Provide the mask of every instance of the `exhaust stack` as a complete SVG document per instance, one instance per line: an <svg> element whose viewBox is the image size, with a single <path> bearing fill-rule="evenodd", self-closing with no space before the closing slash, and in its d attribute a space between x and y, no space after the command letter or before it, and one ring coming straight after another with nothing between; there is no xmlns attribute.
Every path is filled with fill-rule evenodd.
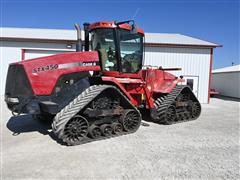
<svg viewBox="0 0 240 180"><path fill-rule="evenodd" d="M76 52L82 51L82 46L81 33L81 29L79 24L75 23L75 26L74 24L76 31L77 29L77 37L76 48Z"/></svg>
<svg viewBox="0 0 240 180"><path fill-rule="evenodd" d="M87 23L82 24L84 25L84 29L85 39L85 45L84 48L85 46L85 51L89 51L89 25L91 24Z"/></svg>

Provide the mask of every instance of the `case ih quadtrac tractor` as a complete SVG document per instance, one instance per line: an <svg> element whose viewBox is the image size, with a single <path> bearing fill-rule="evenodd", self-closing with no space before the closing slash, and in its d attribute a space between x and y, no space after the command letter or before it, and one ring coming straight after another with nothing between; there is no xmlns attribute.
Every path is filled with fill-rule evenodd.
<svg viewBox="0 0 240 180"><path fill-rule="evenodd" d="M143 66L143 55L144 49L143 45L144 37L144 33L142 29L136 27L133 21L115 22L103 21L91 24L84 23L85 38L84 51L83 50L83 44L80 37L80 27L76 25L78 37L76 48L76 52L37 58L14 63L9 66L6 85L5 100L10 110L16 114L30 114L39 119L46 119L50 118L52 121L52 129L56 136L68 145L75 145L84 143L109 137L113 137L134 132L139 128L142 119L139 109L149 109L150 115L153 121L157 123L168 124L191 120L198 118L201 112L201 107L199 102L188 86L183 85L179 85L183 80L165 71L177 69L166 69L147 66Z"/></svg>

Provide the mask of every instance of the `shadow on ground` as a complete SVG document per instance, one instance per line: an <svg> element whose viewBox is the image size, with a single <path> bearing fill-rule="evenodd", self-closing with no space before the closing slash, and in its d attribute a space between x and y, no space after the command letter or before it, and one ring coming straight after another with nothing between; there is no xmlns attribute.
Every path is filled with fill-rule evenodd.
<svg viewBox="0 0 240 180"><path fill-rule="evenodd" d="M61 144L62 144L55 136L51 130L51 121L47 121L45 122L34 120L31 115L20 115L18 116L12 116L8 121L6 125L8 129L12 132L13 132L13 136L16 136L23 133L34 132L38 132L43 135L47 135L51 137L54 140Z"/></svg>
<svg viewBox="0 0 240 180"><path fill-rule="evenodd" d="M8 121L6 125L9 130L11 131L13 136L16 136L23 133L36 132L38 132L43 135L47 135L57 142L58 143L62 145L67 145L57 138L51 130L52 129L51 124L53 122L49 121L42 121L33 119L31 115L20 115L18 116L12 116ZM150 122L151 122L149 116L149 112L145 110L145 111L142 112L142 118L143 118L145 122L142 122L141 125L144 126L149 126L151 125L147 123Z"/></svg>
<svg viewBox="0 0 240 180"><path fill-rule="evenodd" d="M152 122L150 115L150 110L146 109L142 109L140 110L142 117L142 119L147 122Z"/></svg>
<svg viewBox="0 0 240 180"><path fill-rule="evenodd" d="M21 115L19 116L12 116L7 123L7 128L15 134L19 134L24 133L37 131L42 134L44 135L48 135L49 134L48 130L51 129L51 124L49 123L42 123L38 121L33 120L31 116L29 115Z"/></svg>

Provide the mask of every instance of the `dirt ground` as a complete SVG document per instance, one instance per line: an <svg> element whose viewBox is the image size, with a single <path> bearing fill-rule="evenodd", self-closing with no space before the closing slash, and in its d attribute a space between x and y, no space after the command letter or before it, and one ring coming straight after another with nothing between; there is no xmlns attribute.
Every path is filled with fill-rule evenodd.
<svg viewBox="0 0 240 180"><path fill-rule="evenodd" d="M4 102L0 102L3 107L1 117L1 159L2 163L1 174L2 179L110 179L239 179L239 120L240 102L228 99L217 99L213 98L210 104L204 104L201 117L195 121L167 126L150 123L149 127L141 126L136 133L73 147L69 147L58 144L53 140L51 130L47 130L48 126L32 120L29 116L12 117L6 107Z"/></svg>

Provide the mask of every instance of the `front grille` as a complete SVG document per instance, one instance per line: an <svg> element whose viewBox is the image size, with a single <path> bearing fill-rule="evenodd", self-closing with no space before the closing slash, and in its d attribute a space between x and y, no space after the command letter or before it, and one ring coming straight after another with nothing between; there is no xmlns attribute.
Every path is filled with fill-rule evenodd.
<svg viewBox="0 0 240 180"><path fill-rule="evenodd" d="M29 80L23 66L18 64L13 64L9 66L8 71L7 78L6 82L5 95L9 97L27 97L33 95L33 92L29 82Z"/></svg>

